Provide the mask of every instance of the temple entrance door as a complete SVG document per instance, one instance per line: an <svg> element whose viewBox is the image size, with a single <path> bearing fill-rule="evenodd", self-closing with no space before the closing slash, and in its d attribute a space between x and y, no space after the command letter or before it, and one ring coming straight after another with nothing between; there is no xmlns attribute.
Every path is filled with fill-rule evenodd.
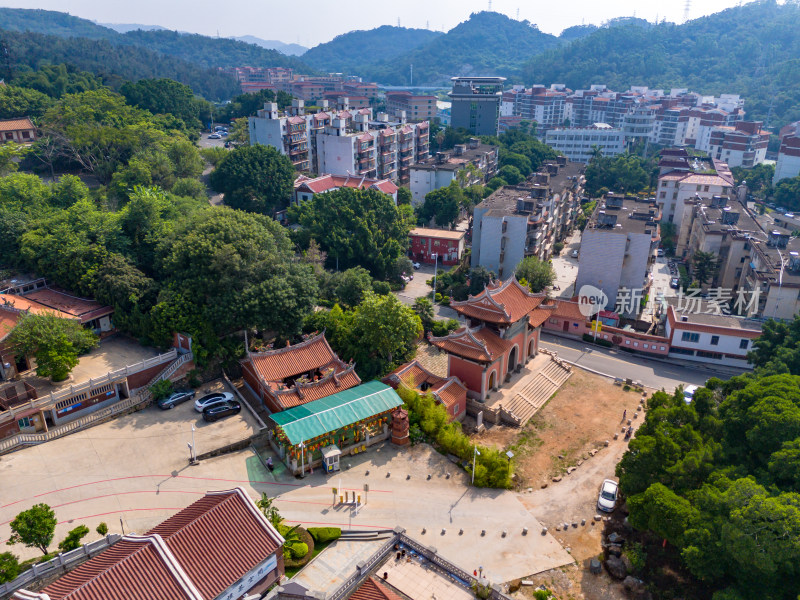
<svg viewBox="0 0 800 600"><path fill-rule="evenodd" d="M490 390L494 389L496 380L495 379L496 372L492 371L489 378L489 382L488 386L489 390Z"/></svg>
<svg viewBox="0 0 800 600"><path fill-rule="evenodd" d="M511 350L509 354L508 365L508 372L510 372L516 367L517 359L517 348L515 345Z"/></svg>

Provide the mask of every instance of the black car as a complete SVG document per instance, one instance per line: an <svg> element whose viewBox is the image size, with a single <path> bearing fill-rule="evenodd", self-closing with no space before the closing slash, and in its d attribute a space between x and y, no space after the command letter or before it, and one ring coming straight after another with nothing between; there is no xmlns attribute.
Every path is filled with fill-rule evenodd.
<svg viewBox="0 0 800 600"><path fill-rule="evenodd" d="M213 422L231 415L237 414L241 411L241 407L240 403L234 400L228 400L216 403L203 410L203 419L207 422Z"/></svg>
<svg viewBox="0 0 800 600"><path fill-rule="evenodd" d="M195 395L195 391L191 390L185 390L183 391L177 391L165 398L158 400L157 403L158 407L164 410L171 409L176 405L184 402L188 400L193 399Z"/></svg>

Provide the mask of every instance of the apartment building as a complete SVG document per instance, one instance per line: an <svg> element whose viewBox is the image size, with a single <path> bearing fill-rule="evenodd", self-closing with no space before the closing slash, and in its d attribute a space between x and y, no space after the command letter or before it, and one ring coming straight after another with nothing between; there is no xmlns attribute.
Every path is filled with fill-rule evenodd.
<svg viewBox="0 0 800 600"><path fill-rule="evenodd" d="M429 157L419 161L410 167L410 190L412 194L412 203L418 204L423 202L427 194L434 190L449 186L451 182L456 181L463 187L485 183L495 176L498 170L498 147L481 143L478 138L471 138L468 144L457 144L451 152L437 152L435 157Z"/></svg>
<svg viewBox="0 0 800 600"><path fill-rule="evenodd" d="M738 121L732 126L723 126L711 128L709 136L708 148L709 156L727 163L730 168L736 167L751 168L765 160L770 137L770 132L761 129L763 123L759 121Z"/></svg>
<svg viewBox="0 0 800 600"><path fill-rule="evenodd" d="M596 123L589 127L583 128L572 127L548 129L545 135L545 143L566 156L570 161L584 163L588 163L593 155L595 147L599 148L603 156L615 156L624 152L625 146L625 135L622 128L614 128L604 123Z"/></svg>
<svg viewBox="0 0 800 600"><path fill-rule="evenodd" d="M245 66L243 67L230 67L220 68L220 70L234 77L240 84L243 92L252 92L264 89L278 89L278 85L285 85L293 80L294 74L292 68L276 67L255 67Z"/></svg>
<svg viewBox="0 0 800 600"><path fill-rule="evenodd" d="M344 176L350 175L379 179L409 181L411 165L429 156L429 125L426 121L418 123L391 122L385 112L372 119L372 108L350 109L347 98L343 98L335 110L330 110L328 101L322 101L322 110L316 113L306 114L303 100L295 99L286 114L280 114L276 103L266 103L265 108L249 119L250 142L273 146L289 158L297 170Z"/></svg>
<svg viewBox="0 0 800 600"><path fill-rule="evenodd" d="M799 121L782 128L780 133L781 141L773 179L773 185L777 185L780 180L786 178L792 178L800 175L800 121Z"/></svg>
<svg viewBox="0 0 800 600"><path fill-rule="evenodd" d="M448 93L451 100L451 126L455 128L466 128L475 135L486 135L495 136L498 132L498 121L502 96L503 85L506 79L502 77L452 77L452 91Z"/></svg>
<svg viewBox="0 0 800 600"><path fill-rule="evenodd" d="M386 91L386 110L391 118L400 119L405 116L406 119L413 122L420 121L430 121L437 116L437 100L436 96L430 95L418 95L408 91L400 90Z"/></svg>
<svg viewBox="0 0 800 600"><path fill-rule="evenodd" d="M563 126L566 118L566 99L571 91L562 84L553 84L548 88L539 84L527 89L522 86L514 86L511 91L504 94L504 104L507 104L511 112L507 116L517 116L523 119L536 122L538 128L544 130L555 127Z"/></svg>
<svg viewBox="0 0 800 600"><path fill-rule="evenodd" d="M474 208L473 223L471 263L473 267L482 266L493 272L501 279L506 279L514 274L517 264L527 256L535 256L544 261L551 257L555 242L562 240L573 227L580 207L580 197L583 191L583 164L570 162L563 156L556 161L545 165L525 183L515 186L505 186L498 189Z"/></svg>
<svg viewBox="0 0 800 600"><path fill-rule="evenodd" d="M749 309L754 314L762 318L772 318L790 320L800 311L800 238L791 237L790 232L782 229L775 229L759 238L751 237L750 260L745 262L739 283L739 288L750 293L749 299L753 303Z"/></svg>
<svg viewBox="0 0 800 600"><path fill-rule="evenodd" d="M641 299L645 296L648 285L648 269L652 251L660 240L659 220L661 216L658 205L653 201L609 193L597 206L582 235L580 258L575 289L578 294L585 284L601 289L608 299L607 309L614 310L620 290L642 290ZM638 302L633 302L629 306L638 313Z"/></svg>
<svg viewBox="0 0 800 600"><path fill-rule="evenodd" d="M687 199L696 198L711 198L715 196L726 196L733 190L734 184L733 177L726 163L715 159L708 160L689 155L685 149L669 149L662 151L659 165L660 173L658 179L656 200L660 207L664 220L680 224L683 217L684 204Z"/></svg>

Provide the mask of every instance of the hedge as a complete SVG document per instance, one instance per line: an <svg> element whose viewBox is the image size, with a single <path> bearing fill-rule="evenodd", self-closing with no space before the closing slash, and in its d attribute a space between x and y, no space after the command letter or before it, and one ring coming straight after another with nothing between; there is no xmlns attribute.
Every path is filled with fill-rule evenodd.
<svg viewBox="0 0 800 600"><path fill-rule="evenodd" d="M312 527L307 529L308 533L313 537L315 544L320 544L332 541L338 539L341 535L341 529L334 527Z"/></svg>
<svg viewBox="0 0 800 600"><path fill-rule="evenodd" d="M607 347L611 347L614 345L611 341L599 338L595 340L593 334L583 333L583 340L587 342L596 344L600 346Z"/></svg>

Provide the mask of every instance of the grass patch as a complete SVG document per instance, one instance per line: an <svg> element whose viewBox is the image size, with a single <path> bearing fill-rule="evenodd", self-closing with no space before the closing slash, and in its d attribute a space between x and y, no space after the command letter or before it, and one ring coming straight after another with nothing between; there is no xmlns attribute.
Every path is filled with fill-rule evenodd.
<svg viewBox="0 0 800 600"><path fill-rule="evenodd" d="M331 544L337 540L332 540L330 541L316 544L312 553L309 562L312 560L320 553ZM285 567L285 575L289 580L296 575L305 565L297 567Z"/></svg>

